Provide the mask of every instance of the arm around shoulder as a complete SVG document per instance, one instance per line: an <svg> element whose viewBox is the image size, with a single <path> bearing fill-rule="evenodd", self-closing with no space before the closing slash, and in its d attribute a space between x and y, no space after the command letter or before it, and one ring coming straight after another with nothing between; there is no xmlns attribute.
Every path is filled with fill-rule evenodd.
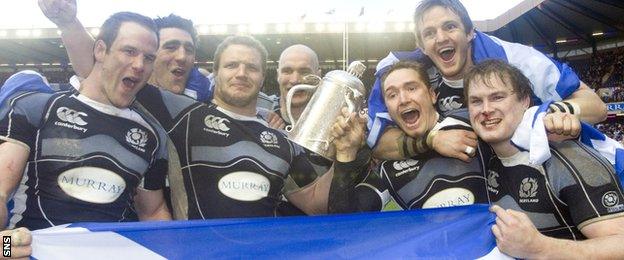
<svg viewBox="0 0 624 260"><path fill-rule="evenodd" d="M574 92L566 99L564 100L573 103L581 111L575 112L579 117L582 121L587 122L593 124L601 122L605 120L607 116L607 109L606 105L594 91L581 81L578 89Z"/></svg>

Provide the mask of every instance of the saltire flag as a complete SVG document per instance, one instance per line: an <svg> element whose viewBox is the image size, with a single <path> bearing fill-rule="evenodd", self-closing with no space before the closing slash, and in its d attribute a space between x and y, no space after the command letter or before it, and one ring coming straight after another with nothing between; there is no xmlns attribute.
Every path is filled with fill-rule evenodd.
<svg viewBox="0 0 624 260"><path fill-rule="evenodd" d="M188 96L192 98L201 102L208 103L212 100L212 91L211 82L209 78L201 73L197 67L193 67L190 71L186 86L184 90L184 95Z"/></svg>
<svg viewBox="0 0 624 260"><path fill-rule="evenodd" d="M475 30L475 36L472 40L472 60L475 64L488 59L497 59L506 61L521 70L534 86L534 95L533 100L535 104L540 104L544 101L550 100L559 101L576 91L580 85L580 79L569 66L549 58L533 48L520 44L507 42ZM424 64L432 81L436 81L436 70L432 62L420 49L409 52L392 52L378 63L375 75L376 80L371 91L368 103L368 124L369 134L367 138L367 143L370 147L374 147L387 126L395 125L389 116L382 97L381 78L394 63L401 61L416 61Z"/></svg>
<svg viewBox="0 0 624 260"><path fill-rule="evenodd" d="M504 259L509 257L499 252L495 244L495 239L491 231L495 218L486 205L473 205L462 207L420 210L306 217L227 219L188 221L118 223L88 223L72 224L33 231L33 257L40 259L115 259L119 258L136 259L265 259L333 259L337 258L384 259L390 258L467 259Z"/></svg>
<svg viewBox="0 0 624 260"><path fill-rule="evenodd" d="M511 140L513 144L523 150L529 151L529 163L538 165L543 163L551 157L547 136L543 121L544 116L548 113L548 109L552 101L548 101L538 106L534 106L526 110L518 129L525 129L522 131L516 131ZM592 126L581 121L580 141L584 144L596 150L611 163L620 181L621 187L624 187L624 146L620 143L608 137Z"/></svg>
<svg viewBox="0 0 624 260"><path fill-rule="evenodd" d="M0 89L0 105L8 98L14 94L18 92L24 92L33 91L47 93L51 93L55 91L49 85L47 79L37 72L30 70L23 70L9 77L5 82Z"/></svg>

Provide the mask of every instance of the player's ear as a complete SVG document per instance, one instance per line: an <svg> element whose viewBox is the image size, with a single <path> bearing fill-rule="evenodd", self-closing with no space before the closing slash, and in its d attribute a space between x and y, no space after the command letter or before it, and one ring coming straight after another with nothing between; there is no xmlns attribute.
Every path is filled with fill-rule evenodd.
<svg viewBox="0 0 624 260"><path fill-rule="evenodd" d="M107 51L107 46L105 42L101 40L97 40L94 47L93 54L94 52L94 57L96 62L102 62L108 50Z"/></svg>

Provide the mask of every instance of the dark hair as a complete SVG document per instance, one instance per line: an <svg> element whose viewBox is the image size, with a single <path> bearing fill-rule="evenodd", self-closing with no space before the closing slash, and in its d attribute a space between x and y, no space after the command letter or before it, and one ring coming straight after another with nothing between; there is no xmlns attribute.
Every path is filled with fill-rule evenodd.
<svg viewBox="0 0 624 260"><path fill-rule="evenodd" d="M427 72L424 66L420 63L412 61L399 61L391 66L381 77L381 87L382 97L385 97L384 90L385 80L387 79L388 75L397 70L404 69L410 69L416 72L423 82L428 89L432 88L431 87L431 83Z"/></svg>
<svg viewBox="0 0 624 260"><path fill-rule="evenodd" d="M492 75L498 78L503 82L511 86L512 90L517 96L518 100L522 100L529 97L530 101L533 94L532 88L532 84L526 76L518 69L505 61L494 59L490 59L481 62L474 66L464 77L464 97L468 98L468 91L472 84L477 81L482 83L489 87L494 87L494 85L490 79Z"/></svg>
<svg viewBox="0 0 624 260"><path fill-rule="evenodd" d="M150 18L136 13L130 12L119 12L110 16L104 23L101 27L98 35L95 40L102 40L106 45L107 53L110 48L115 40L119 32L121 25L125 22L133 22L138 24L152 31L156 34L158 41L158 30L154 21Z"/></svg>
<svg viewBox="0 0 624 260"><path fill-rule="evenodd" d="M229 36L222 41L217 47L214 56L214 62L213 71L217 74L219 68L221 55L230 45L243 45L256 50L260 53L261 57L261 67L263 74L266 70L266 65L268 53L266 49L263 44L254 38L250 36Z"/></svg>
<svg viewBox="0 0 624 260"><path fill-rule="evenodd" d="M154 21L159 31L166 28L176 28L185 31L191 35L194 45L198 45L198 38L197 31L193 24L192 20L183 18L177 15L173 14L169 14L168 16L164 17L157 17Z"/></svg>
<svg viewBox="0 0 624 260"><path fill-rule="evenodd" d="M423 46L422 38L420 34L420 30L422 18L425 12L434 7L437 6L443 7L449 10L458 15L460 19L464 26L466 34L470 33L474 28L472 21L466 9L459 0L423 0L416 8L414 15L415 33L416 42L418 46L422 48Z"/></svg>

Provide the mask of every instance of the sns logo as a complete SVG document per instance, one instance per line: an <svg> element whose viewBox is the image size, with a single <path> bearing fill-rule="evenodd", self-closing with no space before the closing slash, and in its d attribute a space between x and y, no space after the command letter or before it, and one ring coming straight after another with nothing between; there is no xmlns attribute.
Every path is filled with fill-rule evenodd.
<svg viewBox="0 0 624 260"><path fill-rule="evenodd" d="M132 145L140 147L145 147L146 144L148 139L147 136L146 132L140 129L136 128L132 128L127 132L126 137L126 141Z"/></svg>
<svg viewBox="0 0 624 260"><path fill-rule="evenodd" d="M227 132L231 129L225 124L230 122L229 120L224 118L218 117L211 115L209 115L205 117L204 122L207 127L211 129Z"/></svg>
<svg viewBox="0 0 624 260"><path fill-rule="evenodd" d="M86 123L81 117L87 117L87 114L83 112L79 112L68 108L66 107L59 107L56 112L58 117L58 118L65 122L66 122L81 126L87 125L87 121Z"/></svg>
<svg viewBox="0 0 624 260"><path fill-rule="evenodd" d="M3 257L11 257L11 236L2 236L2 242L3 248L2 246L3 252Z"/></svg>

